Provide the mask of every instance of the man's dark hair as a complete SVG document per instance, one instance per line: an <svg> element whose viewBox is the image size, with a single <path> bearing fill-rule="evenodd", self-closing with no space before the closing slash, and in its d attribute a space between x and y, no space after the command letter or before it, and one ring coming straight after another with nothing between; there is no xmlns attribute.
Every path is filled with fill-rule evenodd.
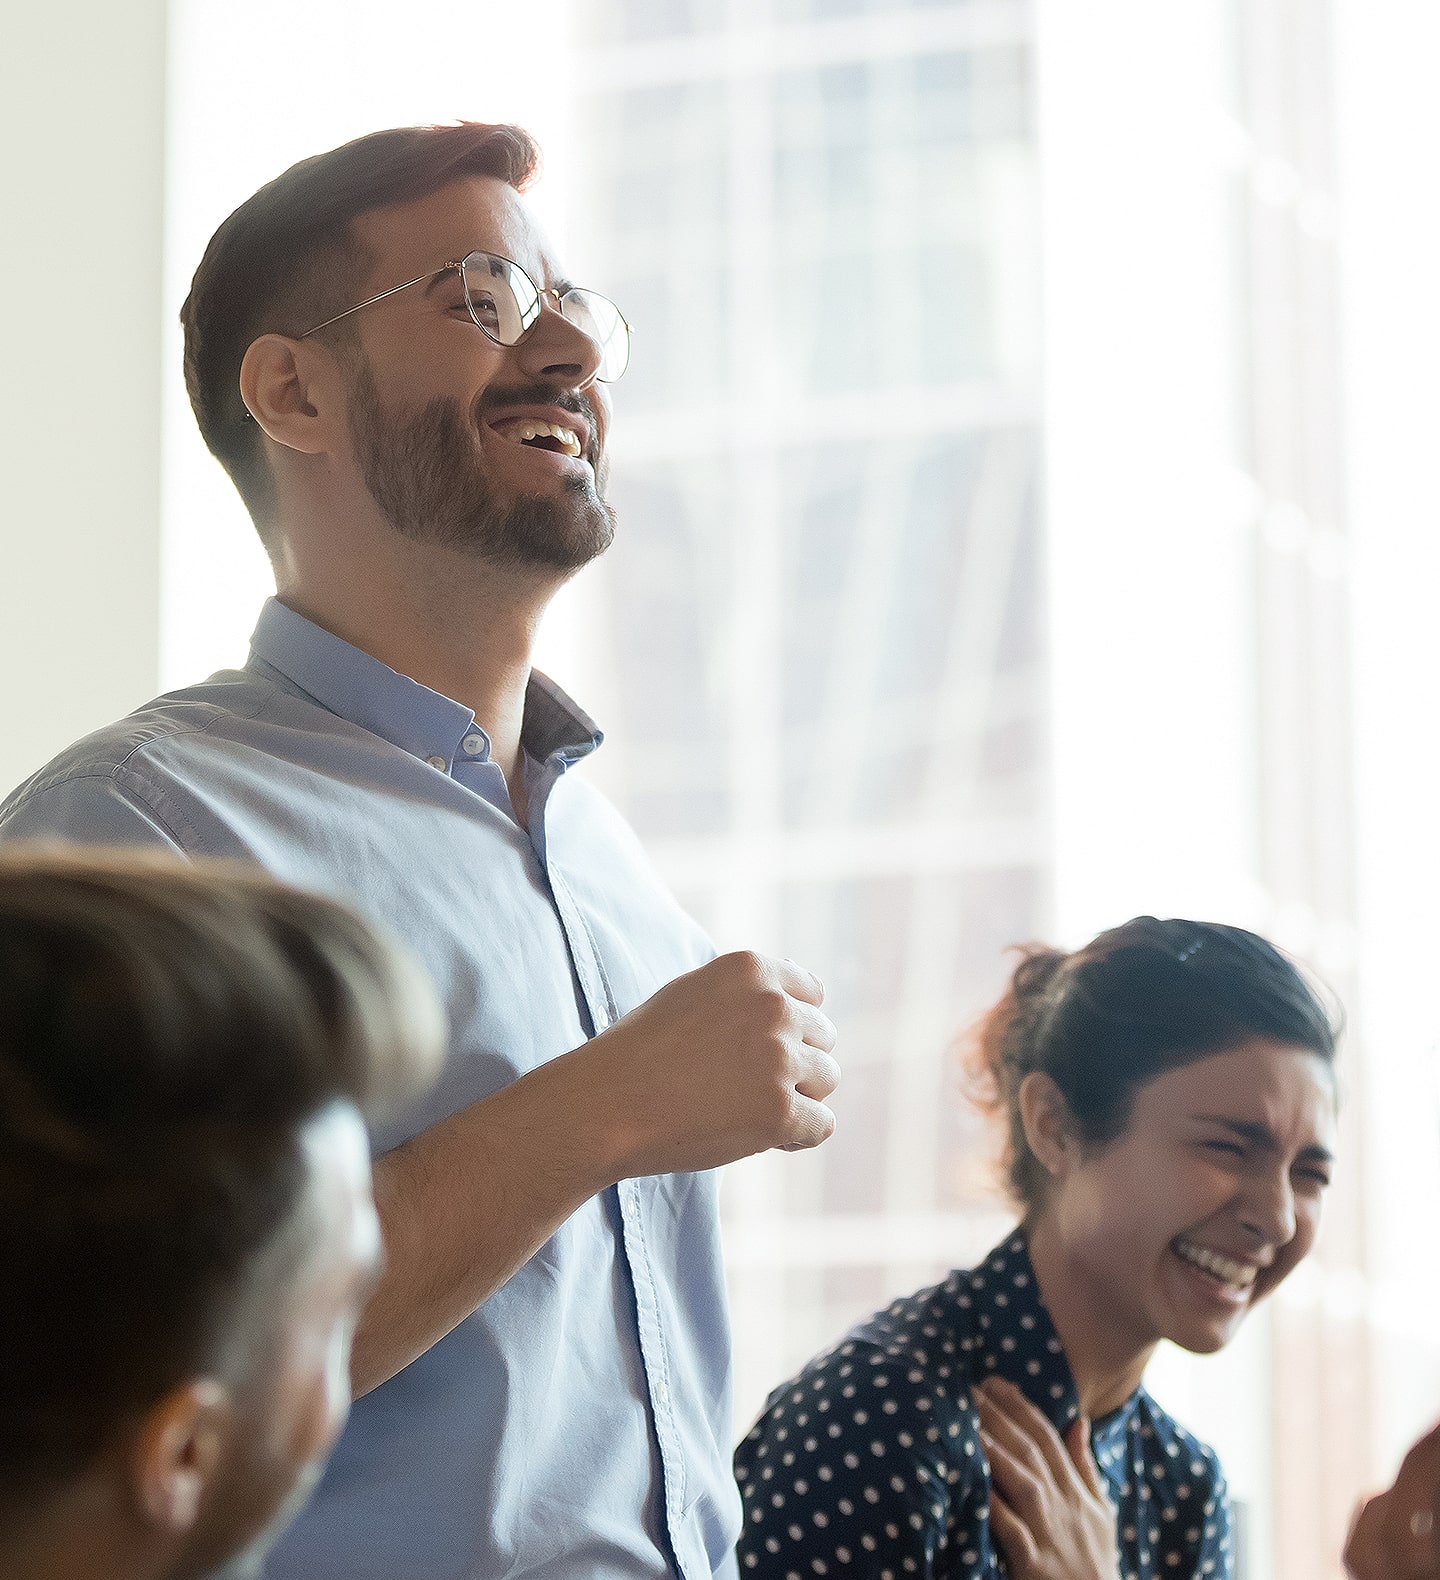
<svg viewBox="0 0 1440 1580"><path fill-rule="evenodd" d="M368 1113L407 1097L432 1073L442 1037L438 1005L418 966L343 905L231 868L133 856L82 857L18 851L0 854L0 1505L13 1505L82 1471L123 1427L188 1378L225 1370L258 1291L250 1286L265 1252L283 1241L308 1179L301 1130L330 1103L348 1099Z"/></svg>
<svg viewBox="0 0 1440 1580"><path fill-rule="evenodd" d="M539 148L529 134L514 125L463 122L455 125L400 128L373 133L298 163L260 189L228 217L211 238L181 310L186 385L202 437L230 475L268 547L275 494L259 427L249 419L239 393L240 367L249 345L265 332L297 336L348 306L371 261L358 248L351 229L354 218L374 210L417 200L458 179L476 174L498 178L521 191L533 178L539 166Z"/></svg>

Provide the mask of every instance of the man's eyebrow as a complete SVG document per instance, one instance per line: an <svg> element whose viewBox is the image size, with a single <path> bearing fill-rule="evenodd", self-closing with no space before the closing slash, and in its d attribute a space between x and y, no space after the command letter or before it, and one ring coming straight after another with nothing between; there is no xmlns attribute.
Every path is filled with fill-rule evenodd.
<svg viewBox="0 0 1440 1580"><path fill-rule="evenodd" d="M545 289L556 293L561 296L572 290L576 289L574 282L564 277L553 278L551 282Z"/></svg>
<svg viewBox="0 0 1440 1580"><path fill-rule="evenodd" d="M1219 1126L1228 1130L1261 1149L1272 1151L1279 1150L1279 1144L1272 1130L1263 1123L1241 1121L1224 1115L1199 1113L1191 1116L1195 1121ZM1307 1159L1334 1162L1334 1155L1331 1150L1318 1143L1313 1143L1301 1149L1300 1156Z"/></svg>
<svg viewBox="0 0 1440 1580"><path fill-rule="evenodd" d="M433 292L437 285L450 276L459 276L460 272L457 266L453 264L446 264L435 270L426 283L423 295L428 296Z"/></svg>

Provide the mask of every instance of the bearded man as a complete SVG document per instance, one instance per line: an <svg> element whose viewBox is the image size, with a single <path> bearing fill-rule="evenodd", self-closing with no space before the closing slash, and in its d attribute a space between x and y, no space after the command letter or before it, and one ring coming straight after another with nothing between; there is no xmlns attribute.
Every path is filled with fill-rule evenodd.
<svg viewBox="0 0 1440 1580"><path fill-rule="evenodd" d="M628 325L608 298L568 282L522 199L538 150L516 127L468 124L382 131L295 166L245 202L212 237L183 310L187 386L202 434L243 495L275 568L277 595L263 609L246 666L155 701L62 754L0 807L0 835L151 845L252 861L292 882L338 894L409 941L441 986L452 1028L447 1066L432 1096L373 1140L387 1267L354 1341L355 1412L313 1502L269 1560L270 1580L476 1580L483 1576L705 1577L732 1572L739 1503L730 1474L729 1351L713 1168L759 1149L817 1145L834 1125L824 1101L839 1080L821 986L804 968L749 953L719 958L658 882L624 823L574 768L601 743L595 723L531 665L532 636L554 591L610 543L616 524L605 494L609 394L628 359Z"/></svg>

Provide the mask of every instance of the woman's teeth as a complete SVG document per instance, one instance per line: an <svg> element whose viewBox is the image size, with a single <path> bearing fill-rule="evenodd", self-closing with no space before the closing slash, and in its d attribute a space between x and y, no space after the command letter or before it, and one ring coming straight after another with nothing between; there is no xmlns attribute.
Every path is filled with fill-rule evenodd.
<svg viewBox="0 0 1440 1580"><path fill-rule="evenodd" d="M1255 1282L1256 1270L1254 1266L1233 1260L1219 1253L1184 1239L1173 1241L1173 1248L1178 1256L1224 1283L1236 1289L1247 1289Z"/></svg>

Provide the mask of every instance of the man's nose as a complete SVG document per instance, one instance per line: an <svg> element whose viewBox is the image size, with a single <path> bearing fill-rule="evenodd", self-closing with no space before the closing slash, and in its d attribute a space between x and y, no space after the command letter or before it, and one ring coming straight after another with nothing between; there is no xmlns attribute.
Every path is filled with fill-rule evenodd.
<svg viewBox="0 0 1440 1580"><path fill-rule="evenodd" d="M547 290L541 292L542 311L530 332L517 348L519 365L529 377L560 381L582 390L594 381L600 364L601 352L597 343L565 317L554 292Z"/></svg>

